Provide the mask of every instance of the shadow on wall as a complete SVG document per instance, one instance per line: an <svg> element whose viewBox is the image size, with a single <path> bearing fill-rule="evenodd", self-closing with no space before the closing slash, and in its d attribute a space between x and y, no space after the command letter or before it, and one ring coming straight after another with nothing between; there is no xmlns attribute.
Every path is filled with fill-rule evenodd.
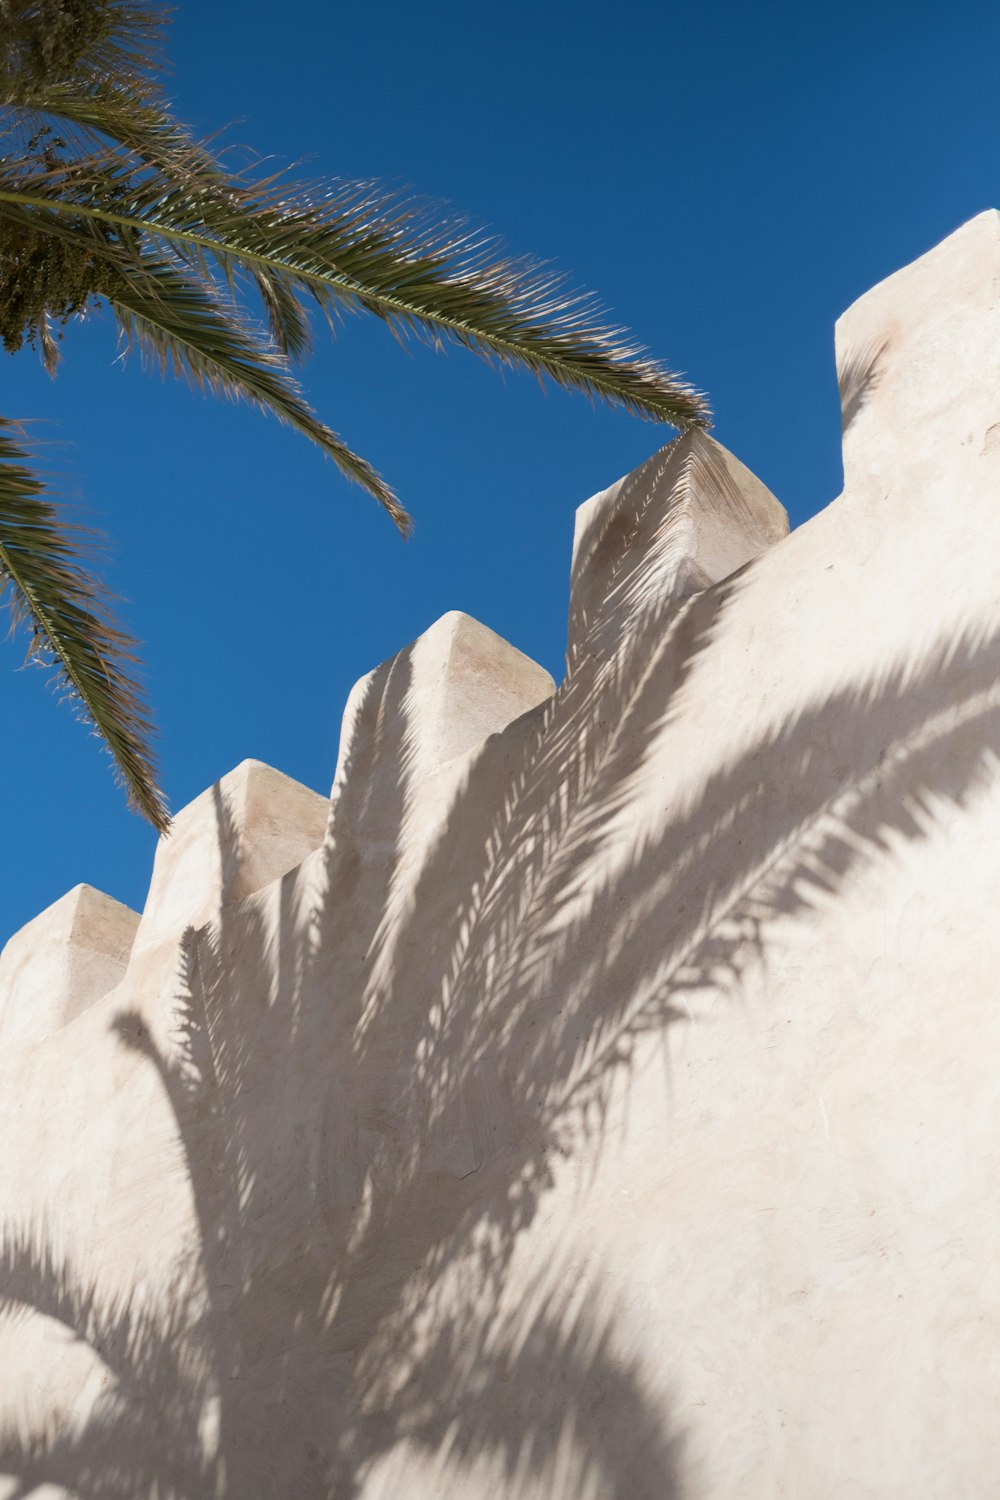
<svg viewBox="0 0 1000 1500"><path fill-rule="evenodd" d="M106 1301L37 1234L7 1233L0 1269L4 1300L55 1318L97 1351L112 1377L86 1422L29 1440L11 1429L1 1445L19 1497L51 1482L83 1497L254 1500L406 1493L406 1481L378 1489L392 1455L482 1477L472 1492L592 1500L679 1500L683 1444L617 1309L552 1268L526 1285L514 1262L563 1159L600 1150L612 1088L627 1090L638 1040L682 1021L692 991L736 986L747 966L766 957L772 926L832 896L853 866L890 857L893 840L927 838L947 807L969 804L1000 754L1000 635L972 632L843 689L770 728L612 866L598 859L676 699L742 582L738 577L686 600L660 598L635 558L627 630L612 654L579 651L557 696L485 744L470 766L419 870L407 855L407 831L419 802L407 706L412 654L404 652L372 676L361 712L372 732L357 739L325 849L270 890L224 909L217 924L185 934L176 994L184 1032L175 1056L158 1051L135 1015L119 1018L120 1039L158 1070L178 1121L200 1234L156 1316ZM217 836L229 864L240 838L220 793ZM606 642L608 620L589 625Z"/></svg>
<svg viewBox="0 0 1000 1500"><path fill-rule="evenodd" d="M849 353L839 367L838 384L842 415L842 431L845 433L864 406L870 401L881 380L885 356L888 350L888 340L873 340Z"/></svg>

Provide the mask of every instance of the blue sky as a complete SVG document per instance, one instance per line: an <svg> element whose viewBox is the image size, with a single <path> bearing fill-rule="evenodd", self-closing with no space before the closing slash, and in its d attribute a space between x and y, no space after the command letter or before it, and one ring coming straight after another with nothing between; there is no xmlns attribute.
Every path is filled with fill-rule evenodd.
<svg viewBox="0 0 1000 1500"><path fill-rule="evenodd" d="M309 174L389 178L446 200L503 233L514 248L556 260L600 295L652 350L711 394L719 437L772 488L798 525L837 495L841 480L832 323L858 295L984 208L1000 204L1000 9L984 3L813 6L800 4L592 7L557 0L350 7L290 0L248 24L246 0L178 0L171 40L177 112L206 132L232 121L231 138L283 159L308 159ZM145 647L165 788L175 811L245 756L259 757L325 793L333 776L342 707L353 681L454 607L470 612L559 675L574 506L647 457L670 433L511 373L502 378L463 352L402 351L374 320L351 319L333 343L321 328L304 379L318 411L393 481L418 523L410 543L303 440L249 410L215 402L121 360L108 318L67 330L63 371L53 384L27 353L5 363L4 413L34 419L66 495L84 501L115 544L106 574ZM155 847L152 832L126 809L97 743L22 661L19 645L0 647L5 874L0 882L0 941L80 880L141 908Z"/></svg>

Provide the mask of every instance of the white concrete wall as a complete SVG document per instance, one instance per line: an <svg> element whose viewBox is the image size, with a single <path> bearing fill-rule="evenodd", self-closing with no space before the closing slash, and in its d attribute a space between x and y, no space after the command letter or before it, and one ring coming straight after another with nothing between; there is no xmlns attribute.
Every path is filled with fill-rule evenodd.
<svg viewBox="0 0 1000 1500"><path fill-rule="evenodd" d="M104 994L62 952L90 941L79 923L53 938L44 913L0 957L0 1213L6 1226L0 1268L0 1496L526 1500L980 1500L1000 1488L1000 1363L998 986L1000 835L1000 215L986 213L858 302L836 330L846 423L844 495L789 537L780 506L733 457L695 433L580 508L566 679L557 692L539 669L475 622L452 614L361 682L350 699L332 804L249 762L184 810L161 854L130 958L116 949Z"/></svg>

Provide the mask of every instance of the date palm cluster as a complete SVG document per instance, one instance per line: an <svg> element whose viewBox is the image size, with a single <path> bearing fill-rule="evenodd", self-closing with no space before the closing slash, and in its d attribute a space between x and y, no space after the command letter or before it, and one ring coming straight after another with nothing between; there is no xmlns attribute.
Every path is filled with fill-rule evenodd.
<svg viewBox="0 0 1000 1500"><path fill-rule="evenodd" d="M462 220L373 182L290 182L286 176L235 171L175 118L163 89L163 14L148 0L0 0L0 337L11 354L32 345L54 373L65 328L98 304L108 307L124 341L154 367L181 375L213 393L245 399L302 432L381 505L404 534L411 519L387 481L312 410L293 372L310 345L309 313L318 309L331 322L350 310L373 313L399 336L456 343L499 365L519 366L650 419L683 428L708 422L704 398L604 319L599 305L546 266L518 257ZM137 647L120 625L94 567L95 536L68 522L40 476L21 425L0 415L0 586L15 625L28 628L31 656L54 667L59 681L108 748L131 802L162 832L169 824L151 747L152 725L136 675Z"/></svg>

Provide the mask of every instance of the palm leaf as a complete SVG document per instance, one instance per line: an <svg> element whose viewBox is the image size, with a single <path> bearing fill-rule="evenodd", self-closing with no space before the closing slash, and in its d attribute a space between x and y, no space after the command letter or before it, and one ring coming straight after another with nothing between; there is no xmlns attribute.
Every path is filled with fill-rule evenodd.
<svg viewBox="0 0 1000 1500"><path fill-rule="evenodd" d="M93 0L88 4L67 5L64 0L0 0L0 76L7 84L71 77L102 77L159 92L156 74L165 64L162 41L167 12L163 7L145 0Z"/></svg>
<svg viewBox="0 0 1000 1500"><path fill-rule="evenodd" d="M232 397L242 397L308 436L337 464L341 471L379 501L405 536L411 528L410 517L385 481L310 409L279 351L268 347L240 317L234 305L223 303L202 280L185 278L172 263L143 255L108 300L123 332L160 370L186 375L194 385Z"/></svg>
<svg viewBox="0 0 1000 1500"><path fill-rule="evenodd" d="M57 678L106 745L131 802L162 834L170 826L150 747L151 725L141 691L129 669L138 661L135 643L114 620L111 599L91 571L94 535L62 520L41 479L30 469L31 456L16 425L0 417L0 596L6 593L13 629L23 624L32 632L31 658L55 668Z"/></svg>
<svg viewBox="0 0 1000 1500"><path fill-rule="evenodd" d="M234 398L243 398L306 435L334 460L344 474L378 500L404 535L409 534L412 520L382 476L318 418L306 401L280 349L269 345L241 315L234 301L224 299L209 275L185 275L178 263L142 250L135 243L109 240L97 232L93 219L75 223L61 219L53 221L47 232L76 249L82 260L103 261L115 270L114 284L101 289L127 339L162 371L186 376L196 386ZM6 208L7 221L28 228L35 222L32 211L15 202Z"/></svg>
<svg viewBox="0 0 1000 1500"><path fill-rule="evenodd" d="M17 111L12 123L22 145L44 124L56 119L64 132L67 124L77 131L77 158L106 150L109 140L133 158L130 165L139 172L152 169L173 185L234 198L242 191L238 181L211 152L207 144L200 141L146 90L97 78L92 80L50 80L4 81L3 102ZM308 322L298 296L286 279L263 265L250 272L262 300L272 338L285 355L298 359L308 352L310 341ZM204 253L195 251L195 259L203 266Z"/></svg>
<svg viewBox="0 0 1000 1500"><path fill-rule="evenodd" d="M85 162L113 143L134 154L134 164L158 168L176 182L198 176L204 184L214 178L223 183L229 176L205 143L197 141L186 127L144 89L100 79L13 80L0 76L0 101L7 112L5 124L23 137L37 131L41 125L58 122L59 132L73 148L74 157Z"/></svg>
<svg viewBox="0 0 1000 1500"><path fill-rule="evenodd" d="M111 151L72 171L40 171L27 178L0 178L0 206L30 208L39 227L87 218L112 232L152 235L179 254L212 257L224 270L267 271L294 292L311 295L329 315L339 307L372 311L400 334L413 333L436 344L447 338L506 366L520 365L642 416L684 428L708 423L708 408L702 396L635 345L623 329L604 324L594 298L570 289L564 277L541 264L508 255L499 242L376 185L351 183L295 189L274 178L252 187L240 184L225 191L193 191L190 182L173 183L162 172L130 177L128 155ZM117 174L115 201L108 202L107 174Z"/></svg>

